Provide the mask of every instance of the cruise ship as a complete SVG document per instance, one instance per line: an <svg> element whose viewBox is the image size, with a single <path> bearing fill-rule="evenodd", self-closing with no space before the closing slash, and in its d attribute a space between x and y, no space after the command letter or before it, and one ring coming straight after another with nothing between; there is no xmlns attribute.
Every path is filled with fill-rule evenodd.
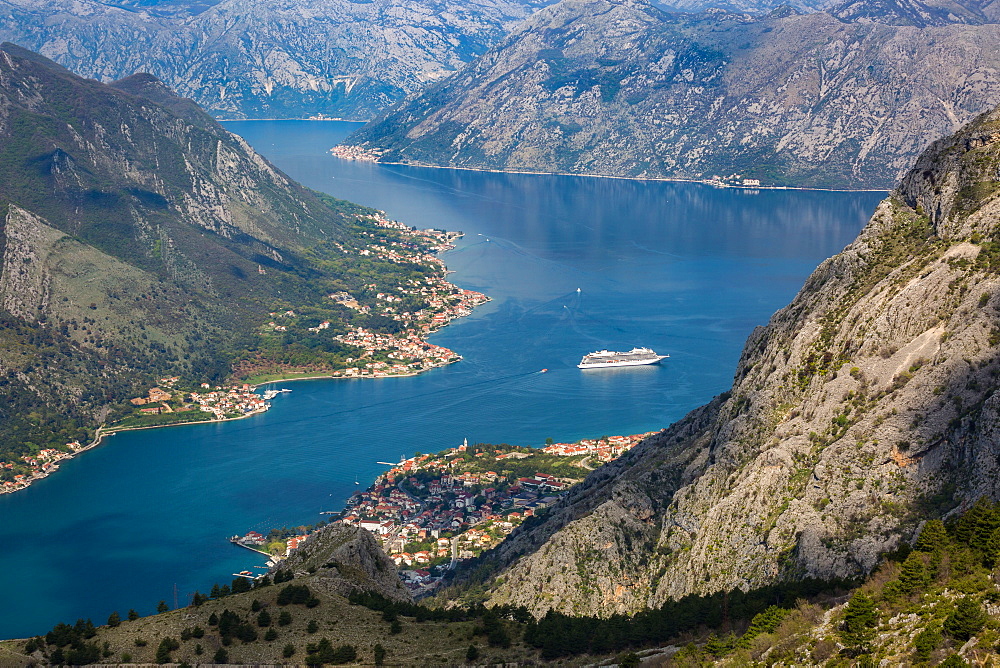
<svg viewBox="0 0 1000 668"><path fill-rule="evenodd" d="M662 360L668 358L670 355L659 355L649 348L634 348L629 352L617 352L605 350L586 354L577 366L582 369L646 365L657 364Z"/></svg>

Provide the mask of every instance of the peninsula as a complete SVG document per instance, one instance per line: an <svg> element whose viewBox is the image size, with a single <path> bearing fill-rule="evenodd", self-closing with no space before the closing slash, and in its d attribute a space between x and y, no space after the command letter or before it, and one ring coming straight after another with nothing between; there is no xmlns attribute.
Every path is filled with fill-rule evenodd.
<svg viewBox="0 0 1000 668"><path fill-rule="evenodd" d="M57 469L57 462L99 444L101 435L118 430L240 418L267 409L254 386L273 379L409 375L459 360L459 354L427 342L425 337L488 299L482 294L453 286L437 253L450 248L461 233L415 229L388 219L385 213L311 191L290 179L188 100L179 97L151 75L140 74L109 85L83 79L48 60L11 44L0 45L0 102L13 111L0 120L9 154L0 163L0 339L0 372L0 491L16 491Z"/></svg>

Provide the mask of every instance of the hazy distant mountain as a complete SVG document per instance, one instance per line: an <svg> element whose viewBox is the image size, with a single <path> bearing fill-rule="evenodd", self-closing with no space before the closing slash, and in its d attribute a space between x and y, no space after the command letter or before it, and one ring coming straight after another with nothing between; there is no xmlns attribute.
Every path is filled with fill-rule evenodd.
<svg viewBox="0 0 1000 668"><path fill-rule="evenodd" d="M364 119L427 83L446 77L489 48L546 0L376 0L365 2L346 0L123 0L117 3L102 3L91 0L0 0L0 38L34 50L85 76L108 82L139 71L151 72L183 96L191 97L213 114L223 117L301 117L314 114Z"/></svg>
<svg viewBox="0 0 1000 668"><path fill-rule="evenodd" d="M735 12L745 12L753 14L764 14L783 7L792 8L799 11L806 12L822 10L831 4L830 0L667 0L663 2L655 3L668 10L688 12L700 12L710 9L722 9Z"/></svg>
<svg viewBox="0 0 1000 668"><path fill-rule="evenodd" d="M997 22L1000 17L1000 3L995 0L930 0L922 2L918 0L851 0L838 4L830 10L831 14L844 21L857 22L868 21L890 25L923 27L948 25L956 23L978 25Z"/></svg>
<svg viewBox="0 0 1000 668"><path fill-rule="evenodd" d="M954 130L1000 100L1000 24L953 24L921 28L859 20L851 22L823 13L780 12L762 17L716 11L699 14L668 14L640 0L564 0L531 16L500 44L453 77L436 84L353 135L346 143L383 151L383 160L476 168L604 174L622 176L704 178L737 174L770 183L841 187L888 187L899 178L930 140Z"/></svg>

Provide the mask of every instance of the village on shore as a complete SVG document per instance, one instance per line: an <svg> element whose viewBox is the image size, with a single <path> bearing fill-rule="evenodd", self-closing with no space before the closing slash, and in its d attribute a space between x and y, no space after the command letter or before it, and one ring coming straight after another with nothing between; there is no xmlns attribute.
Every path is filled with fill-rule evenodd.
<svg viewBox="0 0 1000 668"><path fill-rule="evenodd" d="M371 531L386 552L399 568L402 580L416 596L426 595L439 587L445 574L463 560L473 559L498 544L517 527L550 506L600 464L615 460L654 432L624 436L608 436L571 443L549 443L539 448L505 445L465 444L434 454L419 454L395 464L369 487L352 495L336 522L357 526ZM254 531L233 539L235 543L260 551L278 561L308 541L311 530L303 526L299 532L273 531L269 537Z"/></svg>
<svg viewBox="0 0 1000 668"><path fill-rule="evenodd" d="M372 239L359 255L387 262L431 265L435 270L421 280L410 279L403 285L387 288L362 302L347 292L337 292L327 296L331 303L362 313L387 317L400 323L400 332L392 334L376 332L362 327L350 327L347 332L329 336L345 345L357 349L356 357L346 357L344 368L295 375L304 378L375 378L413 375L461 360L461 356L450 349L427 342L426 337L454 320L471 314L475 307L490 300L487 296L476 291L459 288L445 279L448 271L437 253L452 249L461 233L434 229L418 230L378 214L370 220L376 227L396 231L399 237L383 238L373 232L363 233ZM120 431L245 418L268 410L275 391L256 393L257 385L246 383L186 386L178 376L157 379L158 385L148 389L145 395L131 398L132 413L112 424L102 426L87 445L72 440L62 449L49 448L9 461L0 460L0 494L18 491L59 469L59 462L98 445L102 437ZM265 332L286 332L297 322L298 314L291 310L269 313L271 320L262 327ZM303 329L310 335L323 336L332 324L328 320ZM406 300L424 303L424 308L409 311L401 307Z"/></svg>

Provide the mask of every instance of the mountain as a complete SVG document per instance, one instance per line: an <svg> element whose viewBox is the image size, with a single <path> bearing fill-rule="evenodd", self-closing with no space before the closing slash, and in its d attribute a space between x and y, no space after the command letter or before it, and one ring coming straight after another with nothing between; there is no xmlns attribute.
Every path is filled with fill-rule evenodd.
<svg viewBox="0 0 1000 668"><path fill-rule="evenodd" d="M435 80L451 74L497 41L516 23L528 15L545 0L378 0L361 2L349 0L233 0L169 3L136 1L111 3L83 0L67 3L54 0L1 0L0 5L0 37L40 53L82 75L107 82L138 72L152 73L181 95L190 97L214 115L229 118L298 118L318 114L365 120L389 104Z"/></svg>
<svg viewBox="0 0 1000 668"><path fill-rule="evenodd" d="M867 21L892 25L921 27L940 26L959 23L977 25L988 23L996 23L1000 17L1000 4L992 0L932 0L928 3L917 0L850 0L830 10L831 14L844 21L853 22Z"/></svg>
<svg viewBox="0 0 1000 668"><path fill-rule="evenodd" d="M776 11L782 11L788 8L801 12L819 11L830 5L829 0L685 0L668 0L657 4L668 11L701 12L711 9L720 9L733 12L744 12L754 14L764 14Z"/></svg>
<svg viewBox="0 0 1000 668"><path fill-rule="evenodd" d="M718 176L733 184L750 177L766 184L885 189L894 185L929 141L951 132L1000 100L1000 25L959 23L922 28L861 21L847 22L827 13L780 12L762 17L716 11L699 14L667 14L640 0L564 0L531 16L499 44L453 77L429 86L421 95L395 106L344 142L376 153L383 161L483 169L702 179Z"/></svg>
<svg viewBox="0 0 1000 668"><path fill-rule="evenodd" d="M795 299L749 337L730 390L593 474L533 526L516 531L486 559L469 567L459 585L493 604L525 605L537 616L552 608L570 615L630 613L689 594L706 594L804 578L855 577L870 572L883 555L911 542L926 519L954 515L981 497L997 498L1000 363L998 313L1000 306L1000 237L995 222L1000 214L1000 107L981 116L955 134L932 144L875 213L861 234L845 251L819 265Z"/></svg>
<svg viewBox="0 0 1000 668"><path fill-rule="evenodd" d="M144 395L161 375L221 383L240 354L259 353L260 329L270 311L321 303L333 289L347 289L340 277L346 262L360 272L357 281L378 282L395 271L389 266L375 267L359 254L372 230L358 228L376 212L320 196L292 181L189 101L178 97L149 74L134 75L110 86L79 77L41 56L8 43L0 47L0 460L5 462L0 478L9 480L23 456L92 439L95 426L119 414L126 398ZM283 350L296 341L285 339Z"/></svg>

